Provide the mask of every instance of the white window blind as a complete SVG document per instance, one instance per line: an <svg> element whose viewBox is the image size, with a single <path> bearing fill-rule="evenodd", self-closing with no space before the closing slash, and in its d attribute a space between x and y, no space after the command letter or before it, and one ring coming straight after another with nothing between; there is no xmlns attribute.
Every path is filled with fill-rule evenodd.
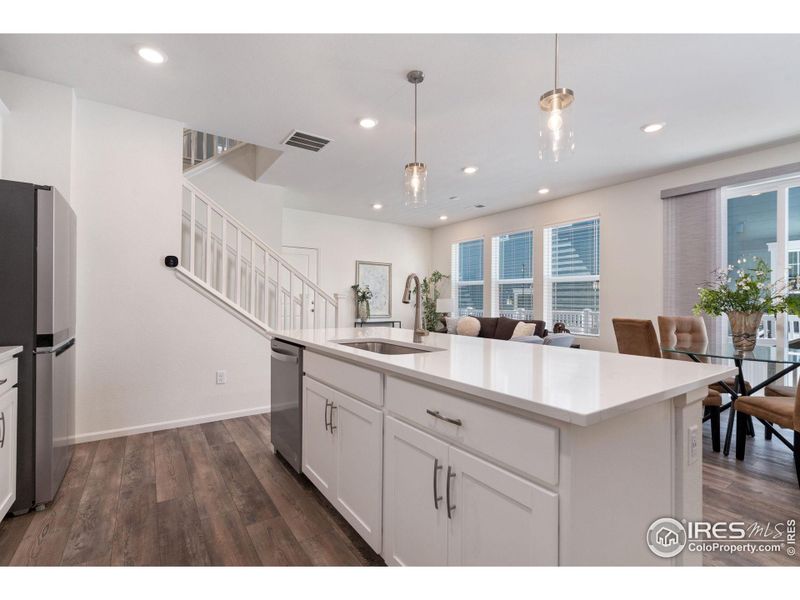
<svg viewBox="0 0 800 600"><path fill-rule="evenodd" d="M533 231L496 235L492 239L491 316L501 316L518 319L529 320L533 318Z"/></svg>
<svg viewBox="0 0 800 600"><path fill-rule="evenodd" d="M484 273L483 262L484 256L483 249L484 243L483 238L452 244L451 267L452 297L455 302L455 314L461 316L467 315L478 316L484 316Z"/></svg>
<svg viewBox="0 0 800 600"><path fill-rule="evenodd" d="M555 322L563 322L572 333L587 335L599 335L599 284L600 280L599 257L599 235L600 223L599 218L583 220L544 228L544 316L549 329Z"/></svg>

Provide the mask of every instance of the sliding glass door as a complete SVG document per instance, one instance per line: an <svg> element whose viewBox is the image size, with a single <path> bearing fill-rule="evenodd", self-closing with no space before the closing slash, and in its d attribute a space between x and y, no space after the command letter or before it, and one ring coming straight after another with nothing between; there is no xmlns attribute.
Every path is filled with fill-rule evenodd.
<svg viewBox="0 0 800 600"><path fill-rule="evenodd" d="M756 260L761 259L772 268L772 280L787 286L790 293L800 294L800 178L794 178L723 189L723 210L725 214L726 253L727 263L737 269L748 269L755 265ZM767 345L800 339L800 317L781 315L776 319L772 314L763 318L759 334L759 343Z"/></svg>

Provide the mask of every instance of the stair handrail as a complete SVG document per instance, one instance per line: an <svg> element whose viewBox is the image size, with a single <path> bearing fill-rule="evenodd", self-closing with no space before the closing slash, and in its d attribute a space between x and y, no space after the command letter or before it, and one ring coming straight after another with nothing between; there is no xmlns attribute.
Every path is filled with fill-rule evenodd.
<svg viewBox="0 0 800 600"><path fill-rule="evenodd" d="M212 236L210 220L203 226L196 221L194 212L197 198L207 205L208 216L215 212L222 218L223 234L227 223L237 229L239 233L251 240L249 262L242 254L242 249L237 245L237 262L249 264L253 274L251 282L255 282L255 256L256 248L264 249L265 255L264 272L265 294L268 294L269 283L271 279L267 271L271 259L278 264L278 278L276 291L276 322L279 317L277 313L277 309L283 306L281 296L286 290L280 286L280 268L284 268L290 277L289 298L290 306L294 306L295 300L292 284L292 278L296 278L303 288L314 292L319 300L324 301L323 306L330 306L333 310L334 327L338 321L338 301L291 264L277 251L268 244L258 235L184 176L182 185L194 195L191 206L189 244L189 265L177 267L181 273L214 294L214 296L252 319L261 326L269 330L269 314L265 314L263 321L255 314L255 307L251 306L253 313L240 304L239 294L241 289L237 287L235 299L227 296L225 292L227 281L222 281L222 292L213 286L209 275L211 258L208 252ZM205 254L206 268L206 277L195 276L194 262L195 258L195 230L204 230L207 241ZM222 244L223 263L226 259L227 248ZM290 323L294 326L294 310L290 309ZM327 323L327 315L322 315L323 324ZM302 298L299 306L304 307ZM315 311L319 307L315 303ZM239 279L237 274L237 286Z"/></svg>

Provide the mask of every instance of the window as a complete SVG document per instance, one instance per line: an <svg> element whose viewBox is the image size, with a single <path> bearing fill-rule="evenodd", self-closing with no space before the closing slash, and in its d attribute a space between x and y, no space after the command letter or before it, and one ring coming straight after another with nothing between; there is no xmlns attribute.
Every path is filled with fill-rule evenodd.
<svg viewBox="0 0 800 600"><path fill-rule="evenodd" d="M497 235L492 238L492 269L491 312L492 316L503 316L523 320L533 319L533 231L517 233Z"/></svg>
<svg viewBox="0 0 800 600"><path fill-rule="evenodd" d="M795 294L800 293L800 191L798 179L794 178L729 188L723 194L725 205L727 244L725 256L727 264L737 265L738 260L745 259L748 267L754 257L763 259L772 269L773 282L785 278L789 293ZM780 334L779 321L785 318L785 336L788 341L800 338L800 318L791 315L775 317L771 315L764 315L758 336L765 340L776 340Z"/></svg>
<svg viewBox="0 0 800 600"><path fill-rule="evenodd" d="M484 242L482 238L458 243L452 245L452 296L455 300L455 314L461 316L466 315L483 316L484 276L483 259L484 255L483 250Z"/></svg>
<svg viewBox="0 0 800 600"><path fill-rule="evenodd" d="M544 318L551 329L554 323L561 322L573 333L588 335L599 335L599 218L589 219L545 228L544 251Z"/></svg>

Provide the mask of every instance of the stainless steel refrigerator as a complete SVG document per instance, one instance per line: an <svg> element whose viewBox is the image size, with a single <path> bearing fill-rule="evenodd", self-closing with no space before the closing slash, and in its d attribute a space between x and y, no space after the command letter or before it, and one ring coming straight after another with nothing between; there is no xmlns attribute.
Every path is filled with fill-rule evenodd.
<svg viewBox="0 0 800 600"><path fill-rule="evenodd" d="M23 354L19 357L18 406L18 450L16 502L11 511L18 515L53 500L69 464L75 419L76 220L74 211L58 191L49 186L0 180L0 345L23 345Z"/></svg>

